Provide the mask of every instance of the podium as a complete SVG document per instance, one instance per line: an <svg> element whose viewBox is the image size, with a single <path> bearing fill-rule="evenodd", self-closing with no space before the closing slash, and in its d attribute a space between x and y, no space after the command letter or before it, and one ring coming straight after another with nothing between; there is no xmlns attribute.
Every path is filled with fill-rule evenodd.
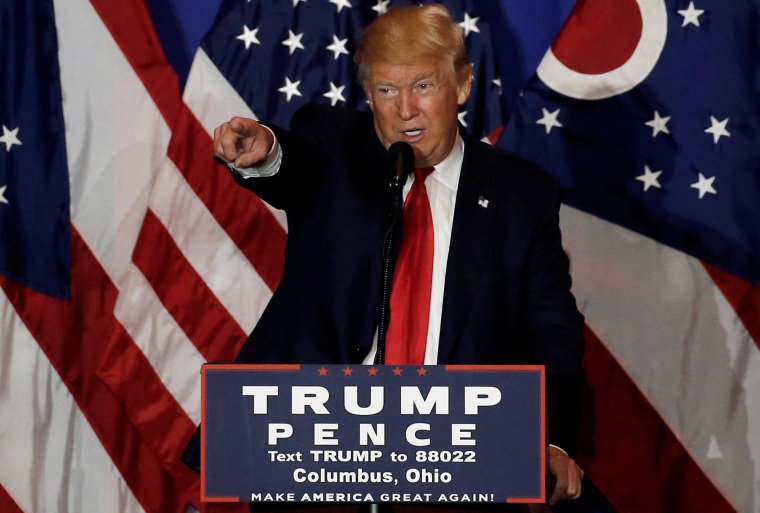
<svg viewBox="0 0 760 513"><path fill-rule="evenodd" d="M546 448L545 379L543 366L271 365L207 364L202 367L201 500L214 502L479 503L545 503Z"/></svg>

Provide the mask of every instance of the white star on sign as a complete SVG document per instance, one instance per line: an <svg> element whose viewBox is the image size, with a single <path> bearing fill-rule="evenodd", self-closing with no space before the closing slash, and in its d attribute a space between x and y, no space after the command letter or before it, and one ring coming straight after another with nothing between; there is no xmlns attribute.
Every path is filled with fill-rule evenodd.
<svg viewBox="0 0 760 513"><path fill-rule="evenodd" d="M261 44L256 35L259 29L257 28L252 30L247 27L247 25L244 25L244 32L240 35L235 38L242 41L245 43L245 49L248 50L251 44Z"/></svg>
<svg viewBox="0 0 760 513"><path fill-rule="evenodd" d="M667 124L671 118L670 116L662 117L659 115L658 111L654 111L654 119L645 123L645 125L652 127L653 130L652 135L653 138L657 136L658 133L662 132L666 134L670 134Z"/></svg>
<svg viewBox="0 0 760 513"><path fill-rule="evenodd" d="M286 94L288 103L291 99L293 95L301 97L302 95L298 89L299 84L300 85L301 81L291 82L287 76L285 85L277 90Z"/></svg>
<svg viewBox="0 0 760 513"><path fill-rule="evenodd" d="M544 125L546 130L546 134L549 134L552 128L555 127L561 128L563 126L557 119L560 109L558 109L550 113L546 108L542 108L543 113L543 117L537 121L536 120L536 124Z"/></svg>
<svg viewBox="0 0 760 513"><path fill-rule="evenodd" d="M703 199L706 193L717 194L717 192L712 185L716 177L705 178L700 171L698 183L691 184L691 188L699 189L699 199Z"/></svg>
<svg viewBox="0 0 760 513"><path fill-rule="evenodd" d="M334 59L337 60L340 55L343 54L350 55L346 48L348 38L341 40L338 39L337 35L333 35L333 43L327 46L326 48L334 53Z"/></svg>
<svg viewBox="0 0 760 513"><path fill-rule="evenodd" d="M303 33L298 34L294 34L290 29L289 31L289 35L287 39L282 42L282 44L289 47L289 52L291 56L294 53L296 49L306 49L301 42L301 38L303 37Z"/></svg>
<svg viewBox="0 0 760 513"><path fill-rule="evenodd" d="M721 136L725 136L730 137L731 134L726 130L726 126L729 120L729 117L722 121L718 121L714 116L710 116L711 120L711 127L705 130L706 133L710 133L713 135L714 143L717 144Z"/></svg>
<svg viewBox="0 0 760 513"><path fill-rule="evenodd" d="M375 11L380 15L384 14L388 11L390 0L377 0L377 4L371 8Z"/></svg>
<svg viewBox="0 0 760 513"><path fill-rule="evenodd" d="M343 7L349 8L353 8L349 0L329 0L329 3L332 3L336 5L338 13L340 13Z"/></svg>
<svg viewBox="0 0 760 513"><path fill-rule="evenodd" d="M699 22L699 18L704 12L704 10L696 9L693 1L691 1L687 9L676 11L683 17L682 28L689 24L692 24L698 27L700 26Z"/></svg>
<svg viewBox="0 0 760 513"><path fill-rule="evenodd" d="M661 184L660 184L658 179L662 172L661 170L652 172L646 164L645 166L644 174L636 177L636 179L644 183L644 191L646 192L649 188L653 186L657 188L661 188Z"/></svg>
<svg viewBox="0 0 760 513"><path fill-rule="evenodd" d="M0 143L4 143L6 146L6 152L9 152L14 144L17 145L22 145L22 143L17 137L19 129L18 127L13 130L9 130L5 125L2 126L3 134L0 138Z"/></svg>
<svg viewBox="0 0 760 513"><path fill-rule="evenodd" d="M479 27L478 29L477 24L479 17L471 18L468 13L465 13L465 18L459 25L463 28L465 33L466 38L471 32L475 32L480 33Z"/></svg>
<svg viewBox="0 0 760 513"><path fill-rule="evenodd" d="M7 199L6 199L4 195L6 190L7 186L3 186L1 187L0 188L0 203L4 203L7 204L9 203Z"/></svg>
<svg viewBox="0 0 760 513"><path fill-rule="evenodd" d="M343 96L342 93L346 86L337 87L333 82L330 82L330 91L323 95L331 100L331 105L335 106L338 101L346 102L346 100Z"/></svg>

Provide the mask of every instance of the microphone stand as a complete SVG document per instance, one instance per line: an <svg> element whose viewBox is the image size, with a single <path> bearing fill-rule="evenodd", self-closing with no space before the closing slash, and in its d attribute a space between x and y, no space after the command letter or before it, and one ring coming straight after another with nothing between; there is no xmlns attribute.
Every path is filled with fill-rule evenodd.
<svg viewBox="0 0 760 513"><path fill-rule="evenodd" d="M389 227L384 240L383 257L383 270L381 292L382 299L378 329L378 337L375 363L379 365L384 364L386 334L389 320L390 300L390 290L392 275L392 251L394 236L399 231L398 223L402 216L403 202L403 189L408 173L401 172L392 174L389 184L390 200L388 216L389 220Z"/></svg>
<svg viewBox="0 0 760 513"><path fill-rule="evenodd" d="M402 217L403 201L403 189L409 174L414 169L414 155L413 148L407 142L397 141L388 148L389 180L388 184L390 199L388 214L389 218L389 228L385 238L383 252L382 300L378 330L378 338L375 363L379 365L384 364L386 337L389 319L390 301L390 293L392 274L393 240L398 231L398 220Z"/></svg>
<svg viewBox="0 0 760 513"><path fill-rule="evenodd" d="M386 503L363 503L358 506L358 513L391 513L392 509L391 505Z"/></svg>
<svg viewBox="0 0 760 513"><path fill-rule="evenodd" d="M377 347L374 362L378 365L384 365L386 334L389 320L390 302L390 294L392 274L393 248L394 235L399 231L399 220L402 216L403 204L403 190L408 175L414 164L413 150L407 143L393 143L389 151L391 170L389 184L390 203L388 213L389 227L385 237L383 248L383 269L381 291L382 300L379 319ZM392 507L389 503L360 503L357 507L357 513L392 513Z"/></svg>
<svg viewBox="0 0 760 513"><path fill-rule="evenodd" d="M390 289L392 274L391 264L392 260L392 248L394 237L394 232L398 231L397 227L401 214L403 203L402 197L403 183L398 188L398 200L392 183L391 185L392 197L389 213L390 225L385 237L383 253L382 300L378 330L377 347L374 362L377 366L384 364L386 334L388 325L390 305ZM372 503L358 503L357 508L357 513L392 513L392 505L385 503L370 502Z"/></svg>

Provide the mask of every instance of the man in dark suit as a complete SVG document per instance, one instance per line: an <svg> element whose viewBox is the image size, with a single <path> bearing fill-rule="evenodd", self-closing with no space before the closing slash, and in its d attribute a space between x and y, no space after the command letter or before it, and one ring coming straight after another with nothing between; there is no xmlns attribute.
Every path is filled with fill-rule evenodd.
<svg viewBox="0 0 760 513"><path fill-rule="evenodd" d="M413 149L416 168L434 167L424 182L430 204L434 243L429 314L420 364L537 364L546 365L549 409L550 470L558 479L549 503L579 496L582 471L568 455L574 450L583 345L583 322L570 291L568 260L562 248L558 221L559 191L554 179L524 160L467 137L458 127L458 109L469 97L472 75L461 32L444 7L437 6L397 8L382 16L365 31L355 58L372 113L307 105L294 116L290 130L264 126L251 119L235 118L215 129L215 152L228 164L236 181L287 214L289 232L283 278L269 305L239 355L238 361L254 363L371 363L375 355L382 300L383 247L388 225L387 149L397 141L407 142Z"/></svg>

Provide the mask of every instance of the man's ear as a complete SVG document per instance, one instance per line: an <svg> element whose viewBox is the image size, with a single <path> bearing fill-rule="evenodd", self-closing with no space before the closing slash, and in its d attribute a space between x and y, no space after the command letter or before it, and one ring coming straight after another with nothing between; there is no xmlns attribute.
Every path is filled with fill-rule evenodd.
<svg viewBox="0 0 760 513"><path fill-rule="evenodd" d="M470 65L470 69L467 78L460 83L457 87L458 101L458 105L464 105L469 97L471 90L472 81L473 77L472 72L472 65Z"/></svg>
<svg viewBox="0 0 760 513"><path fill-rule="evenodd" d="M469 97L471 89L471 82L470 78L458 87L458 105L460 106L464 105Z"/></svg>

